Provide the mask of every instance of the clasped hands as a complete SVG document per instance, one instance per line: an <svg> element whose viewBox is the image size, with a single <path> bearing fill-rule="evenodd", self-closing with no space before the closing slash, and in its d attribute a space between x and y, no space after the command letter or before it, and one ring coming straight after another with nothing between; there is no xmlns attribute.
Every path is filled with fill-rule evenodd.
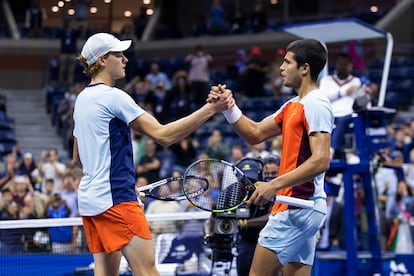
<svg viewBox="0 0 414 276"><path fill-rule="evenodd" d="M234 106L235 105L235 101L233 97L232 92L231 90L226 88L226 85L223 85L219 84L216 86L212 86L210 92L206 101L208 103L215 103L222 102L222 105L219 106L223 108L220 112L224 111Z"/></svg>

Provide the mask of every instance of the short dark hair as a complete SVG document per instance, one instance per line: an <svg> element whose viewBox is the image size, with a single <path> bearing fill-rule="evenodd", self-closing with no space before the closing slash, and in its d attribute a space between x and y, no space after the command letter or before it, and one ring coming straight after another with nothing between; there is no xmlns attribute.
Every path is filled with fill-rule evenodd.
<svg viewBox="0 0 414 276"><path fill-rule="evenodd" d="M327 52L325 48L322 43L317 40L313 39L302 39L291 42L287 47L286 50L288 52L292 52L297 63L298 67L307 63L309 64L310 68L310 75L312 80L317 81L319 74L325 66L327 58Z"/></svg>

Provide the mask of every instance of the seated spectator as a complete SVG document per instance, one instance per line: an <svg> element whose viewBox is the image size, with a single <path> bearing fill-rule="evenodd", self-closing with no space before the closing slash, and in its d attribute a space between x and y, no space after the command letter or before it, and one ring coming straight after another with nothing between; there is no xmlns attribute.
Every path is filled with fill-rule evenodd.
<svg viewBox="0 0 414 276"><path fill-rule="evenodd" d="M146 209L146 214L158 214L171 213L175 213L180 211L180 206L178 202L174 201L152 200L148 205ZM153 241L156 242L158 235L166 233L177 233L178 227L178 222L164 221L154 221L149 223L150 228L152 235Z"/></svg>
<svg viewBox="0 0 414 276"><path fill-rule="evenodd" d="M24 207L26 203L27 202L32 203L31 199L34 191L29 179L26 175L15 175L13 179L7 183L8 184L4 187L7 189L7 188L11 191L13 200L18 203L20 208Z"/></svg>
<svg viewBox="0 0 414 276"><path fill-rule="evenodd" d="M37 167L39 175L45 180L50 178L54 180L54 193L59 193L62 188L62 178L66 171L66 164L59 161L58 152L56 148L50 148L50 149L41 153L41 156ZM45 188L43 184L42 190Z"/></svg>
<svg viewBox="0 0 414 276"><path fill-rule="evenodd" d="M144 109L148 111L153 114L153 112L152 107L149 106L146 101L147 95L148 95L150 90L148 85L146 81L140 77L139 76L135 76L124 86L124 90L129 94L130 94L134 101Z"/></svg>
<svg viewBox="0 0 414 276"><path fill-rule="evenodd" d="M136 168L137 177L145 177L150 184L158 180L159 180L159 174L162 160L157 156L157 146L153 139L147 138L145 142L146 154L141 159L139 164Z"/></svg>
<svg viewBox="0 0 414 276"><path fill-rule="evenodd" d="M230 158L229 162L233 164L237 164L242 158L243 160L244 154L244 149L242 145L236 144L231 147L231 151Z"/></svg>
<svg viewBox="0 0 414 276"><path fill-rule="evenodd" d="M190 135L181 140L181 141L170 146L169 150L170 149L174 155L174 163L173 170L180 172L180 173L184 173L185 169L193 162L194 162L197 156L197 150L199 145L197 140Z"/></svg>
<svg viewBox="0 0 414 276"><path fill-rule="evenodd" d="M254 145L248 145L248 147L249 151L246 153L245 157L254 158L264 159L269 153L269 152L266 148L266 142L264 142Z"/></svg>
<svg viewBox="0 0 414 276"><path fill-rule="evenodd" d="M14 176L20 174L19 169L19 163L18 163L15 155L13 154L8 154L5 158L5 166L4 171L0 173L0 188L2 189L9 181L13 179Z"/></svg>
<svg viewBox="0 0 414 276"><path fill-rule="evenodd" d="M214 129L211 134L208 138L207 146L205 150L205 154L206 154L211 158L219 159L224 160L228 160L230 152L230 149L228 145L222 143L222 134L220 130L218 129Z"/></svg>
<svg viewBox="0 0 414 276"><path fill-rule="evenodd" d="M75 240L72 232L74 227L70 226L60 226L56 227L49 227L50 240L52 245L52 253L70 253L74 251L74 247L72 243L76 241ZM65 218L69 217L71 211L64 200L63 200L59 194L54 194L53 198L48 207L47 208L48 218Z"/></svg>
<svg viewBox="0 0 414 276"><path fill-rule="evenodd" d="M77 194L77 189L74 175L67 173L64 177L63 179L62 186L63 189L60 194L61 198L66 202L66 204L70 210L69 218L70 217L77 217L78 215Z"/></svg>
<svg viewBox="0 0 414 276"><path fill-rule="evenodd" d="M23 242L22 244L23 236L23 228L17 228L15 229L0 229L0 254L2 255L19 254L23 252ZM0 211L0 220L17 220L21 218L19 216L20 212L20 208L18 203L12 199L4 203L3 207Z"/></svg>
<svg viewBox="0 0 414 276"><path fill-rule="evenodd" d="M170 79L166 73L160 71L159 64L155 62L151 64L150 71L145 77L145 81L146 81L150 90L155 90L160 83L163 83L165 90L170 90L171 88L171 83Z"/></svg>
<svg viewBox="0 0 414 276"><path fill-rule="evenodd" d="M32 153L31 152L27 152L23 154L23 159L20 164L19 170L21 174L27 175L30 180L31 183L34 190L40 191L40 187L36 187L37 179L37 178L32 175L32 173L37 167L37 166Z"/></svg>

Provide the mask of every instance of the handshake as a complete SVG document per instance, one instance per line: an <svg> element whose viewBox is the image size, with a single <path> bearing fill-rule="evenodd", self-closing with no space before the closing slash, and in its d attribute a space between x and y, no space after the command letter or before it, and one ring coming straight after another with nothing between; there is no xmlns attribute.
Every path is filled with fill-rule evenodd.
<svg viewBox="0 0 414 276"><path fill-rule="evenodd" d="M208 103L214 103L218 101L225 95L231 95L232 91L231 90L226 88L226 85L223 85L219 84L216 86L212 86L209 94L207 100ZM232 97L231 99L230 106L227 110L223 111L223 114L226 119L230 124L234 124L235 123L241 118L242 114L241 110L239 108L236 104L234 98Z"/></svg>

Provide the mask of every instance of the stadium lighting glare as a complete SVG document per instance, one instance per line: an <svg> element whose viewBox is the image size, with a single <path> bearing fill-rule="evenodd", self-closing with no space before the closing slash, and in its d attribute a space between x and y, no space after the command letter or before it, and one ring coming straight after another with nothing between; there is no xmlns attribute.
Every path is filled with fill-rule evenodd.
<svg viewBox="0 0 414 276"><path fill-rule="evenodd" d="M124 16L127 17L131 17L132 13L131 11L127 10L124 12Z"/></svg>

